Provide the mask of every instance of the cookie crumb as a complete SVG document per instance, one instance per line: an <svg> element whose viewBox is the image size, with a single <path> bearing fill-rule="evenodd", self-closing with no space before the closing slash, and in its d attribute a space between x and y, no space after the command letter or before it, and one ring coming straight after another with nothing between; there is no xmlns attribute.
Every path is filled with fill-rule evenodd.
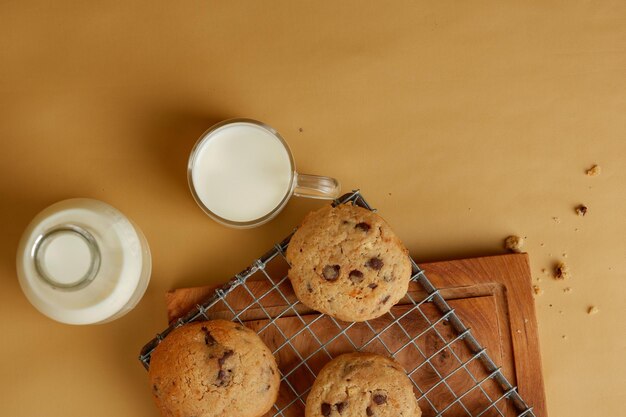
<svg viewBox="0 0 626 417"><path fill-rule="evenodd" d="M563 252L562 256L564 257L562 258L567 258L568 256L569 255L565 252Z"/></svg>
<svg viewBox="0 0 626 417"><path fill-rule="evenodd" d="M298 129L301 134L303 132L303 128L301 127Z"/></svg>
<svg viewBox="0 0 626 417"><path fill-rule="evenodd" d="M504 243L504 247L510 251L513 252L518 253L522 252L522 248L524 244L524 238L514 235L510 235L505 239Z"/></svg>
<svg viewBox="0 0 626 417"><path fill-rule="evenodd" d="M546 273L547 272L546 268L542 268L541 271L542 273Z"/></svg>
<svg viewBox="0 0 626 417"><path fill-rule="evenodd" d="M589 315L593 315L598 313L599 311L599 309L595 306L590 306L589 308L588 306L587 313Z"/></svg>
<svg viewBox="0 0 626 417"><path fill-rule="evenodd" d="M601 167L599 165L595 164L592 167L586 170L586 175L592 177L594 177L600 175L601 171Z"/></svg>
<svg viewBox="0 0 626 417"><path fill-rule="evenodd" d="M569 287L567 287L563 289L563 292L566 293L571 293L572 291L573 290Z"/></svg>
<svg viewBox="0 0 626 417"><path fill-rule="evenodd" d="M521 334L522 333L520 329L518 329L517 328L516 333Z"/></svg>
<svg viewBox="0 0 626 417"><path fill-rule="evenodd" d="M528 323L529 321L529 320L525 318L524 321L524 323Z"/></svg>
<svg viewBox="0 0 626 417"><path fill-rule="evenodd" d="M557 280L562 280L570 278L570 274L568 266L563 262L559 262L556 266L554 272L554 278Z"/></svg>
<svg viewBox="0 0 626 417"><path fill-rule="evenodd" d="M567 340L567 336L566 335L562 335L561 338L565 340L566 338Z"/></svg>
<svg viewBox="0 0 626 417"><path fill-rule="evenodd" d="M546 245L542 242L541 244L540 242L540 246L543 247Z"/></svg>
<svg viewBox="0 0 626 417"><path fill-rule="evenodd" d="M588 208L583 204L581 204L574 208L578 216L583 217L587 214Z"/></svg>
<svg viewBox="0 0 626 417"><path fill-rule="evenodd" d="M555 216L553 216L552 219L556 224L557 222L557 224L561 222L560 218Z"/></svg>
<svg viewBox="0 0 626 417"><path fill-rule="evenodd" d="M537 285L534 285L533 288L534 294L537 295L541 295L543 294L543 290Z"/></svg>

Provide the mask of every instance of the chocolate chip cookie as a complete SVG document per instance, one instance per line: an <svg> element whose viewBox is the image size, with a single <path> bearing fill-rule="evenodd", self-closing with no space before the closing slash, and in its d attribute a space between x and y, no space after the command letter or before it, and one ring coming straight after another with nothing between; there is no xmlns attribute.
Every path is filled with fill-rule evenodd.
<svg viewBox="0 0 626 417"><path fill-rule="evenodd" d="M244 417L260 417L270 410L277 398L280 380L276 362L271 352L255 332L239 324L223 320L189 323L172 331L157 347L151 357L149 376L153 394L157 405L164 417L214 417L221 416Z"/></svg>
<svg viewBox="0 0 626 417"><path fill-rule="evenodd" d="M392 359L384 356L368 353L355 352L342 355L329 362L320 372L306 400L305 417L421 417L421 412L413 391L413 385L400 365Z"/></svg>
<svg viewBox="0 0 626 417"><path fill-rule="evenodd" d="M297 297L304 305L344 321L364 321L383 315L406 294L411 274L411 265L407 250L386 222L378 215L361 207L345 204L336 207L326 206L308 214L290 241L286 255L290 264L289 277Z"/></svg>

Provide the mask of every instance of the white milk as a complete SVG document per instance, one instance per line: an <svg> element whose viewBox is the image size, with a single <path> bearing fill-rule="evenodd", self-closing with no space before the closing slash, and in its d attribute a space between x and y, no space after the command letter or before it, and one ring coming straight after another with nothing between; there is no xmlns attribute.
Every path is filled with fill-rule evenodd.
<svg viewBox="0 0 626 417"><path fill-rule="evenodd" d="M89 246L84 239L75 233L69 232L61 232L50 237L50 240L46 247L43 257L46 273L48 276L53 277L55 281L65 285L71 285L79 282L88 272L93 261Z"/></svg>
<svg viewBox="0 0 626 417"><path fill-rule="evenodd" d="M32 220L25 231L18 247L17 260L18 278L23 291L31 303L44 314L58 321L71 324L85 324L105 322L120 317L136 305L146 290L151 273L151 257L147 242L140 230L120 212L107 204L93 199L72 199L59 202L45 209Z"/></svg>
<svg viewBox="0 0 626 417"><path fill-rule="evenodd" d="M238 122L223 126L212 132L199 143L193 162L192 177L193 187L198 197L205 207L218 216L234 222L245 222L259 219L277 208L290 190L293 173L289 153L281 141L269 131L260 126L245 122Z"/></svg>

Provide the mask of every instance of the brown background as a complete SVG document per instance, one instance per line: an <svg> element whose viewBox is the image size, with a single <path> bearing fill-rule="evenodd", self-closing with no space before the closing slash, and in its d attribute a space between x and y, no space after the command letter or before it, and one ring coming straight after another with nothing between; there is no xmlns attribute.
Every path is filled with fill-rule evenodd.
<svg viewBox="0 0 626 417"><path fill-rule="evenodd" d="M156 416L144 372L136 358L139 348L165 325L164 292L170 288L224 281L292 229L306 212L321 203L294 199L276 220L255 230L229 230L209 220L194 203L186 187L186 156L198 136L215 121L237 116L256 118L274 126L288 140L301 171L337 176L347 190L358 187L396 229L416 259L426 261L502 252L501 239L513 232L527 237L533 273L546 293L536 297L549 413L556 416L620 415L626 396L626 331L623 320L626 291L626 4L622 1L582 2L507 2L233 1L202 1L170 2L3 1L0 5L0 249L1 310L0 413L7 416ZM150 242L154 258L152 283L138 308L117 322L100 326L72 327L51 322L29 306L16 281L14 259L19 235L36 212L58 200L77 196L99 198L119 208L141 226ZM568 283L554 282L543 272L566 254L573 276ZM595 162L604 168L599 178L587 178L583 171ZM581 201L590 207L587 217L577 217L572 208ZM589 304L600 308L598 315L586 315Z"/></svg>

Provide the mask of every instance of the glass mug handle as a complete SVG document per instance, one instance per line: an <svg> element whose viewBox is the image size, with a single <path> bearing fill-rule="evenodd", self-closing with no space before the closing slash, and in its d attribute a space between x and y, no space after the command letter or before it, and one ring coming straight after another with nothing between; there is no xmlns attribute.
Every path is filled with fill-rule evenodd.
<svg viewBox="0 0 626 417"><path fill-rule="evenodd" d="M305 174L301 174L294 172L295 177L294 180L295 185L293 193L295 196L319 199L334 199L339 197L341 189L339 181L330 177Z"/></svg>

